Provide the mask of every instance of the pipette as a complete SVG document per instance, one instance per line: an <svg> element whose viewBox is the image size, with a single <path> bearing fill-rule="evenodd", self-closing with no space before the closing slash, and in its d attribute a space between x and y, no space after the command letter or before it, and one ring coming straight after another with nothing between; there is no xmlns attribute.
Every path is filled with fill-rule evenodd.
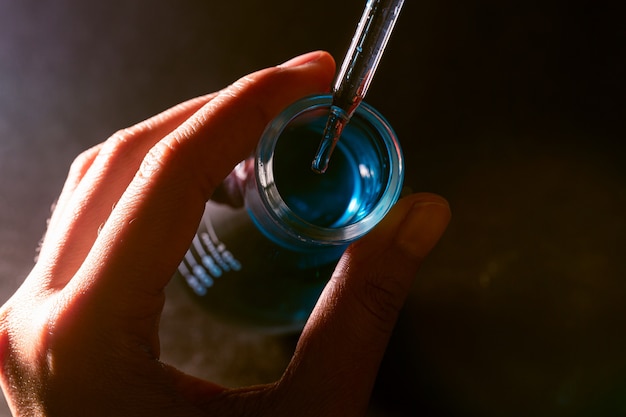
<svg viewBox="0 0 626 417"><path fill-rule="evenodd" d="M368 0L345 58L333 84L333 98L328 119L321 142L312 163L312 170L318 173L324 173L328 167L331 156L344 128L365 96L389 39L403 4L405 0Z"/></svg>

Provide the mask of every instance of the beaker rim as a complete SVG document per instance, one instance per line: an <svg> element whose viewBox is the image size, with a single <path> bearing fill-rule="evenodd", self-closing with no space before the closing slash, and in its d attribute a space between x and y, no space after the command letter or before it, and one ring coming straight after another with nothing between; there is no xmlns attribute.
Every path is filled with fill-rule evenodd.
<svg viewBox="0 0 626 417"><path fill-rule="evenodd" d="M305 244L334 246L347 244L363 236L379 223L399 198L402 188L404 173L404 160L400 144L395 132L387 120L374 107L363 101L353 116L352 120L362 120L373 129L370 133L381 145L380 150L385 153L384 157L389 159L385 165L386 182L381 193L369 212L356 222L337 227L327 227L308 222L297 215L283 199L274 182L273 159L275 147L282 132L289 123L304 113L330 107L332 103L332 96L328 94L319 94L302 98L289 106L268 124L257 147L254 165L256 185L262 201L273 221L292 239Z"/></svg>

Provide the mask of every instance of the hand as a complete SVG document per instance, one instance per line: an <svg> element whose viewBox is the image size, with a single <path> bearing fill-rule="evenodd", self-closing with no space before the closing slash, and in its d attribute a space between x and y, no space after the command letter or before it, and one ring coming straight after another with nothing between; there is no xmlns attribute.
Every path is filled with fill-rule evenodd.
<svg viewBox="0 0 626 417"><path fill-rule="evenodd" d="M244 77L223 91L186 102L131 128L120 131L105 142L79 156L73 164L46 233L36 265L19 290L0 310L0 371L3 389L14 414L21 416L302 416L355 416L364 414L379 364L398 313L420 263L441 235L449 219L448 205L441 197L420 193L401 200L377 228L346 251L303 332L292 361L281 380L268 385L232 390L185 374L159 361L158 323L164 300L164 289L188 247L201 218L205 202L232 168L252 151L265 125L289 104L306 95L326 90L336 70L330 55L318 51Z"/></svg>

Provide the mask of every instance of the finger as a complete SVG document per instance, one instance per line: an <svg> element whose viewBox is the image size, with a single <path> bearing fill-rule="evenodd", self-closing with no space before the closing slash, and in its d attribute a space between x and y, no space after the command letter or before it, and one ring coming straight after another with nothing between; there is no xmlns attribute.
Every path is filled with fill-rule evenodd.
<svg viewBox="0 0 626 417"><path fill-rule="evenodd" d="M185 373L169 365L164 364L163 367L176 391L187 401L196 405L200 405L209 401L217 395L226 392L227 388L214 383Z"/></svg>
<svg viewBox="0 0 626 417"><path fill-rule="evenodd" d="M190 115L217 94L213 93L208 95L197 97L175 106L159 114L130 128L121 130L115 134L107 141L94 146L80 154L72 163L66 182L54 207L54 212L60 214L54 215L50 227L54 227L54 220L63 217L64 208L68 205L76 189L95 161L96 157L100 157L100 162L109 165L117 165L114 159L116 155L125 154L127 150L118 145L117 141L129 142L137 148L133 153L139 153L142 157L146 152L141 153L142 147L149 147L178 125ZM136 167L126 165L116 168L115 174L136 171ZM91 171L101 172L101 165ZM85 196L81 195L79 199L84 200ZM107 149L101 152L105 145ZM121 141L121 137L126 138ZM141 139L143 135L143 144Z"/></svg>
<svg viewBox="0 0 626 417"><path fill-rule="evenodd" d="M139 298L148 298L148 309L157 308L156 297L170 279L187 249L199 223L206 201L214 189L237 163L250 154L268 122L285 107L303 96L327 90L334 74L334 62L328 53L316 52L297 59L288 64L260 71L241 79L223 91L193 116L160 142L150 151L133 180L108 219L79 273L80 278L74 289L90 291L96 296L106 294L115 295L110 307L141 309Z"/></svg>
<svg viewBox="0 0 626 417"><path fill-rule="evenodd" d="M73 162L70 168L66 181L58 198L51 208L52 213L47 225L46 235L56 228L57 223L64 217L67 206L75 190L89 168L97 156L103 144L99 144L81 153ZM46 251L45 235L44 240L40 249L40 255Z"/></svg>
<svg viewBox="0 0 626 417"><path fill-rule="evenodd" d="M334 415L350 416L364 414L379 365L400 309L408 293L415 275L422 261L439 239L448 224L450 213L446 200L431 194L417 194L400 200L390 213L373 231L347 250L321 297L302 334L293 358L280 384L281 390L287 390L289 396L303 408L311 410L311 415L323 415L332 410Z"/></svg>
<svg viewBox="0 0 626 417"><path fill-rule="evenodd" d="M118 132L102 144L78 158L72 169L68 186L63 190L59 205L55 211L54 220L48 229L47 237L39 257L49 272L50 279L42 284L54 288L62 288L78 269L97 237L99 227L103 224L121 195L133 177L147 152L158 140L164 137L215 96L211 94L189 100L132 127Z"/></svg>

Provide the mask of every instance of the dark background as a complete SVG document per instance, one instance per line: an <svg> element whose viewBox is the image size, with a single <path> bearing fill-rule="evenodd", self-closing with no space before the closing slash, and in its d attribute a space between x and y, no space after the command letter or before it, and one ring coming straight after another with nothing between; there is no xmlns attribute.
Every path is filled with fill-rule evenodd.
<svg viewBox="0 0 626 417"><path fill-rule="evenodd" d="M369 416L626 416L626 169L624 161L624 14L602 2L408 0L367 99L386 116L396 130L406 152L407 183L413 190L439 192L450 200L454 217L446 236L423 267L393 337L372 400ZM299 2L291 0L168 1L0 0L0 302L5 302L28 273L52 203L60 190L70 163L79 152L107 138L111 134L190 97L219 89L243 75L313 49L326 49L342 60L365 0ZM192 304L177 281L170 285L162 325L163 359L193 373L230 386L272 381L282 374L296 339L252 333L215 321ZM0 403L0 416L9 416L7 407Z"/></svg>

